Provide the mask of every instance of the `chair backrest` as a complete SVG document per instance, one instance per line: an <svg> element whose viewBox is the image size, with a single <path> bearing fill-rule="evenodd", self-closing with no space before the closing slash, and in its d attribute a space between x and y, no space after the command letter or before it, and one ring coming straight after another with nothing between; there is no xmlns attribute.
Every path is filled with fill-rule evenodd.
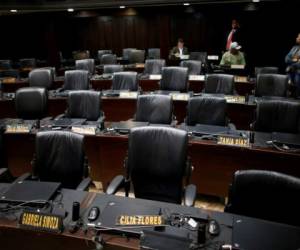
<svg viewBox="0 0 300 250"><path fill-rule="evenodd" d="M97 55L98 59L101 60L102 55L107 54L112 54L112 50L98 50Z"/></svg>
<svg viewBox="0 0 300 250"><path fill-rule="evenodd" d="M53 76L51 69L43 68L39 68L41 69L36 69L32 70L29 74L29 86L34 87L43 87L47 89L49 89L52 85L54 79Z"/></svg>
<svg viewBox="0 0 300 250"><path fill-rule="evenodd" d="M68 97L68 103L67 116L71 118L83 118L88 120L89 121L97 121L101 116L101 105L100 92L85 90L81 90L77 91L70 91Z"/></svg>
<svg viewBox="0 0 300 250"><path fill-rule="evenodd" d="M112 64L116 64L117 62L117 56L114 54L106 54L102 55L100 59L100 63L101 65Z"/></svg>
<svg viewBox="0 0 300 250"><path fill-rule="evenodd" d="M36 66L36 59L34 58L23 58L25 59L21 59L19 60L20 64L20 67L23 68L35 68Z"/></svg>
<svg viewBox="0 0 300 250"><path fill-rule="evenodd" d="M255 76L259 75L260 74L278 74L279 70L279 68L277 67L255 67Z"/></svg>
<svg viewBox="0 0 300 250"><path fill-rule="evenodd" d="M271 74L259 74L257 77L257 81L256 85L255 94L257 96L276 96L283 97L287 96L288 84L289 77L287 75Z"/></svg>
<svg viewBox="0 0 300 250"><path fill-rule="evenodd" d="M151 59L160 59L161 57L161 55L160 48L149 48L148 51L148 58Z"/></svg>
<svg viewBox="0 0 300 250"><path fill-rule="evenodd" d="M114 90L124 90L137 91L138 89L138 83L137 72L115 72L117 73L113 73L112 88Z"/></svg>
<svg viewBox="0 0 300 250"><path fill-rule="evenodd" d="M15 102L16 112L18 117L22 119L28 120L41 119L47 116L47 107L48 97L47 90L44 88L32 87L23 87L25 88L21 88L16 91Z"/></svg>
<svg viewBox="0 0 300 250"><path fill-rule="evenodd" d="M33 172L41 181L60 182L64 188L68 188L75 189L87 174L87 169L85 169L85 156L83 148L84 136L79 134L74 133L67 131L46 131L36 133L35 158L35 162L33 168Z"/></svg>
<svg viewBox="0 0 300 250"><path fill-rule="evenodd" d="M0 60L0 69L3 70L7 70L12 68L12 64L11 60Z"/></svg>
<svg viewBox="0 0 300 250"><path fill-rule="evenodd" d="M145 50L132 50L130 54L129 55L129 63L133 63L131 64L138 63L144 63L145 59Z"/></svg>
<svg viewBox="0 0 300 250"><path fill-rule="evenodd" d="M129 60L131 52L137 49L135 48L124 48L122 51L122 56L123 60Z"/></svg>
<svg viewBox="0 0 300 250"><path fill-rule="evenodd" d="M165 67L165 60L163 59L149 59L145 61L145 65L144 72L146 74L161 74L162 72L162 68Z"/></svg>
<svg viewBox="0 0 300 250"><path fill-rule="evenodd" d="M183 178L185 174L187 156L188 136L186 132L178 129L163 127L141 127L137 128L133 128L129 136L128 163L128 170L134 187L135 197L140 198L176 203L181 203L182 193Z"/></svg>
<svg viewBox="0 0 300 250"><path fill-rule="evenodd" d="M217 97L206 97L194 97L189 99L187 109L187 113L186 124L189 126L194 126L197 124L216 125L221 126L225 126L227 122L226 114L227 110L227 103L225 98Z"/></svg>
<svg viewBox="0 0 300 250"><path fill-rule="evenodd" d="M79 70L86 70L92 75L94 74L95 68L95 60L93 59L84 59L80 60L76 60L75 65L76 63L76 69Z"/></svg>
<svg viewBox="0 0 300 250"><path fill-rule="evenodd" d="M207 52L190 52L189 60L190 58L190 60L194 60L201 61L203 63L205 63L207 60Z"/></svg>
<svg viewBox="0 0 300 250"><path fill-rule="evenodd" d="M185 60L180 63L181 68L182 67L184 67L188 68L188 74L191 75L200 75L202 66L202 62L201 61L193 60Z"/></svg>
<svg viewBox="0 0 300 250"><path fill-rule="evenodd" d="M229 200L224 211L232 213L246 216L259 218L261 219L300 226L300 219L299 215L300 207L299 203L296 197L299 197L300 189L300 179L287 175L270 171L256 170L246 170L242 171L237 171L234 175L233 182L229 192Z"/></svg>
<svg viewBox="0 0 300 250"><path fill-rule="evenodd" d="M137 101L137 107L135 119L137 121L144 122L148 122L154 124L171 124L172 120L173 102L171 97L166 95L139 95Z"/></svg>
<svg viewBox="0 0 300 250"><path fill-rule="evenodd" d="M204 92L207 93L215 93L222 94L233 95L234 93L234 77L233 75L219 74L211 74L206 76L205 87Z"/></svg>
<svg viewBox="0 0 300 250"><path fill-rule="evenodd" d="M164 67L162 70L162 78L160 82L160 88L161 90L174 91L187 91L188 89L188 70L187 68L179 67Z"/></svg>
<svg viewBox="0 0 300 250"><path fill-rule="evenodd" d="M64 85L63 88L65 90L85 90L89 89L89 72L85 70L68 70L70 71L65 71Z"/></svg>
<svg viewBox="0 0 300 250"><path fill-rule="evenodd" d="M111 74L116 72L120 72L124 71L124 66L122 65L116 64L113 64L109 65L104 65L103 68L103 73L107 74Z"/></svg>
<svg viewBox="0 0 300 250"><path fill-rule="evenodd" d="M269 100L267 101L261 101L257 103L256 114L256 119L254 128L256 131L267 132L272 132L293 133L300 133L300 103L295 102L291 101L283 101L275 100L273 101Z"/></svg>

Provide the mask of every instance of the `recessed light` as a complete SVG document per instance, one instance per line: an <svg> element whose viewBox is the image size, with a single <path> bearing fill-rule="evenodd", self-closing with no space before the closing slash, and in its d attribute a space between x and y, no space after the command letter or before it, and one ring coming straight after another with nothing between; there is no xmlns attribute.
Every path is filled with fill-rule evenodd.
<svg viewBox="0 0 300 250"><path fill-rule="evenodd" d="M67 11L70 12L74 12L74 9L72 8L68 8Z"/></svg>
<svg viewBox="0 0 300 250"><path fill-rule="evenodd" d="M191 4L189 3L183 3L184 6L189 6Z"/></svg>
<svg viewBox="0 0 300 250"><path fill-rule="evenodd" d="M260 0L251 0L255 3L261 2L260 1Z"/></svg>
<svg viewBox="0 0 300 250"><path fill-rule="evenodd" d="M123 6L118 7L121 9L124 9L126 7L122 5Z"/></svg>
<svg viewBox="0 0 300 250"><path fill-rule="evenodd" d="M11 9L10 12L15 13L19 11L15 9Z"/></svg>

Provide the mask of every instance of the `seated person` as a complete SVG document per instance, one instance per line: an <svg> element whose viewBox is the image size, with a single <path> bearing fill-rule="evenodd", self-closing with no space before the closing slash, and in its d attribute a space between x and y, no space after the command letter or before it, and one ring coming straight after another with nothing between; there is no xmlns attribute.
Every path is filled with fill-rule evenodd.
<svg viewBox="0 0 300 250"><path fill-rule="evenodd" d="M285 59L285 61L288 67L287 68L287 73L289 73L290 78L292 82L296 85L297 89L297 96L300 96L300 33L299 33L297 38L296 39L296 44L287 55Z"/></svg>
<svg viewBox="0 0 300 250"><path fill-rule="evenodd" d="M182 38L179 38L178 41L177 46L173 47L170 52L169 54L169 58L171 58L175 57L179 58L184 55L188 55L188 51L187 47L184 47L184 42Z"/></svg>
<svg viewBox="0 0 300 250"><path fill-rule="evenodd" d="M221 66L241 65L246 65L244 55L241 51L240 53L241 46L236 42L233 42L230 47L230 50L224 53L222 57L222 59L220 63Z"/></svg>

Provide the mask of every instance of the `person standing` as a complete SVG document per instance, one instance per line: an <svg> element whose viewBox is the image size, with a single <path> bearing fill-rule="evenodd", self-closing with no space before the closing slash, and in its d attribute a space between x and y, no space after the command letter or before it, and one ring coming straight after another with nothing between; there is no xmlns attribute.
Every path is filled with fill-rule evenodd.
<svg viewBox="0 0 300 250"><path fill-rule="evenodd" d="M230 50L230 47L233 42L237 42L238 44L242 44L241 37L240 24L238 20L234 19L232 21L231 28L232 28L227 37L226 48L227 51Z"/></svg>

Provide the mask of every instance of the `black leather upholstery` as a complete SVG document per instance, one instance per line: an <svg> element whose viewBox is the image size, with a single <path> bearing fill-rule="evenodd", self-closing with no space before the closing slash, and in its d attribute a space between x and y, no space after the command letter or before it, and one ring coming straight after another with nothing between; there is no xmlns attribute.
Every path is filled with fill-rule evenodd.
<svg viewBox="0 0 300 250"><path fill-rule="evenodd" d="M68 100L68 104L67 117L74 118L83 118L88 120L89 121L96 121L100 118L102 114L100 106L101 106L100 92L84 90L79 90L81 91L70 91L69 93Z"/></svg>
<svg viewBox="0 0 300 250"><path fill-rule="evenodd" d="M151 59L160 59L161 57L161 55L160 48L149 48L148 51L148 58Z"/></svg>
<svg viewBox="0 0 300 250"><path fill-rule="evenodd" d="M129 60L131 52L137 49L135 48L124 48L122 52L122 56L123 60Z"/></svg>
<svg viewBox="0 0 300 250"><path fill-rule="evenodd" d="M115 90L124 90L137 91L138 89L138 84L137 73L135 72L117 72L113 74L112 89Z"/></svg>
<svg viewBox="0 0 300 250"><path fill-rule="evenodd" d="M145 61L145 66L144 73L147 74L151 75L152 74L161 74L162 72L162 68L165 67L165 60L163 59L149 59Z"/></svg>
<svg viewBox="0 0 300 250"><path fill-rule="evenodd" d="M22 119L29 120L40 119L46 117L47 111L47 105L48 97L47 90L44 88L30 87L24 87L26 88L21 88L16 91L15 102L16 112L18 117Z"/></svg>
<svg viewBox="0 0 300 250"><path fill-rule="evenodd" d="M181 203L181 201L183 190L182 183L186 168L188 137L186 132L174 128L158 127L141 127L132 129L129 138L128 165L128 170L130 174L134 189L135 197L174 203Z"/></svg>
<svg viewBox="0 0 300 250"><path fill-rule="evenodd" d="M277 67L255 67L255 76L259 75L260 74L278 74L279 70L279 68Z"/></svg>
<svg viewBox="0 0 300 250"><path fill-rule="evenodd" d="M205 63L207 60L207 52L191 52L189 58L190 60L194 60L201 61L203 63Z"/></svg>
<svg viewBox="0 0 300 250"><path fill-rule="evenodd" d="M194 126L197 124L203 124L212 125L225 126L227 122L226 113L227 108L227 104L225 98L215 97L194 97L189 99L187 109L187 113L186 124L189 126Z"/></svg>
<svg viewBox="0 0 300 250"><path fill-rule="evenodd" d="M259 74L257 77L257 81L255 93L256 96L274 96L285 97L287 94L289 77L287 75L271 74Z"/></svg>
<svg viewBox="0 0 300 250"><path fill-rule="evenodd" d="M206 76L205 87L204 92L207 93L217 93L222 94L233 95L234 93L234 77L233 75L219 74L211 74Z"/></svg>
<svg viewBox="0 0 300 250"><path fill-rule="evenodd" d="M45 132L38 132L36 136L35 155L35 160L33 168L33 172L41 181L60 182L64 188L68 188L75 189L87 174L87 171L85 163L85 157L83 149L84 137L83 135L73 133L66 131L47 131Z"/></svg>
<svg viewBox="0 0 300 250"><path fill-rule="evenodd" d="M130 54L129 52L129 62L133 64L136 63L144 63L145 59L145 50L132 50Z"/></svg>
<svg viewBox="0 0 300 250"><path fill-rule="evenodd" d="M185 67L188 68L188 74L191 75L200 75L201 71L202 62L201 61L193 60L184 60L186 61L182 61L180 64L181 67Z"/></svg>
<svg viewBox="0 0 300 250"><path fill-rule="evenodd" d="M100 63L101 65L112 64L116 64L117 62L117 56L114 54L105 54L101 56Z"/></svg>
<svg viewBox="0 0 300 250"><path fill-rule="evenodd" d="M95 60L93 59L84 59L80 60L76 60L76 69L79 70L87 70L91 75L94 74L95 68Z"/></svg>
<svg viewBox="0 0 300 250"><path fill-rule="evenodd" d="M300 207L299 203L296 197L299 197L300 189L300 179L283 174L269 171L255 170L246 170L244 171L237 171L234 175L233 182L229 194L229 200L225 210L226 212L273 221L300 226L300 219L299 215Z"/></svg>
<svg viewBox="0 0 300 250"><path fill-rule="evenodd" d="M112 54L112 50L99 50L98 49L97 56L100 62L102 56L106 54Z"/></svg>
<svg viewBox="0 0 300 250"><path fill-rule="evenodd" d="M139 95L137 101L137 107L135 119L137 121L144 122L148 122L154 124L171 124L172 120L172 114L173 104L172 99L170 96L164 95Z"/></svg>
<svg viewBox="0 0 300 250"><path fill-rule="evenodd" d="M276 100L272 101L261 101L257 103L256 116L256 120L254 124L254 129L257 131L267 132L300 133L300 103L295 102L291 101L281 101Z"/></svg>
<svg viewBox="0 0 300 250"><path fill-rule="evenodd" d="M160 82L160 88L161 90L174 91L187 91L188 87L188 70L187 68L179 67L164 67L162 70L162 78Z"/></svg>
<svg viewBox="0 0 300 250"><path fill-rule="evenodd" d="M120 72L124 71L124 69L123 65L115 64L111 65L104 65L103 68L103 73L107 74L111 74L116 72Z"/></svg>
<svg viewBox="0 0 300 250"><path fill-rule="evenodd" d="M36 59L34 58L23 58L25 59L21 59L19 60L20 64L20 67L23 68L35 68L36 66Z"/></svg>
<svg viewBox="0 0 300 250"><path fill-rule="evenodd" d="M36 69L32 70L29 74L29 86L34 87L43 87L49 89L51 86L53 82L53 74L51 70L51 69L42 68L40 69Z"/></svg>
<svg viewBox="0 0 300 250"><path fill-rule="evenodd" d="M65 71L65 76L63 89L66 90L84 90L89 89L89 72L85 70L71 70L69 71Z"/></svg>

